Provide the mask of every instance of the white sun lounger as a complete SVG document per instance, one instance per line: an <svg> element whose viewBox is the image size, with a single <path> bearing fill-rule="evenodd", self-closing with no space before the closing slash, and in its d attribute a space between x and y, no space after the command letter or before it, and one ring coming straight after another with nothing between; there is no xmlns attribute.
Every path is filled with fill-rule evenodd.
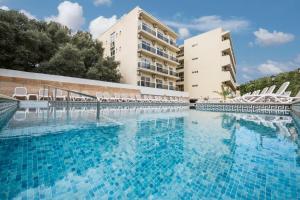
<svg viewBox="0 0 300 200"><path fill-rule="evenodd" d="M53 99L55 100L59 99L62 100L66 100L67 97L64 95L63 96L63 91L59 89L55 89L52 91L53 95Z"/></svg>
<svg viewBox="0 0 300 200"><path fill-rule="evenodd" d="M12 96L12 97L17 99L20 98L25 100L29 100L28 99L27 89L24 87L16 87L13 95Z"/></svg>
<svg viewBox="0 0 300 200"><path fill-rule="evenodd" d="M282 102L281 99L282 98L286 98L286 96L284 96L284 94L290 83L291 82L284 82L276 92L277 93L270 93L262 95L260 95L254 100L250 102L263 102L267 101L278 102Z"/></svg>
<svg viewBox="0 0 300 200"><path fill-rule="evenodd" d="M41 100L51 100L52 99L50 95L49 94L49 90L47 89L39 89L38 99Z"/></svg>

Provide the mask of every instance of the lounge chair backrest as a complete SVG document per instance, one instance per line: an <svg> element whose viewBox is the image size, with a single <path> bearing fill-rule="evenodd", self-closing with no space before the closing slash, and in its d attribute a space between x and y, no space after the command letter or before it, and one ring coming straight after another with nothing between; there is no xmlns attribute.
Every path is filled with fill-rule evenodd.
<svg viewBox="0 0 300 200"><path fill-rule="evenodd" d="M260 90L257 90L253 92L252 95L258 95L260 92Z"/></svg>
<svg viewBox="0 0 300 200"><path fill-rule="evenodd" d="M59 89L56 89L56 96L63 96L63 91ZM54 97L55 95L55 89L52 91L53 95Z"/></svg>
<svg viewBox="0 0 300 200"><path fill-rule="evenodd" d="M96 92L96 97L100 98L101 96L102 98L102 93L100 92Z"/></svg>
<svg viewBox="0 0 300 200"><path fill-rule="evenodd" d="M76 93L71 93L71 96L75 97L79 97L80 95Z"/></svg>
<svg viewBox="0 0 300 200"><path fill-rule="evenodd" d="M266 94L272 94L276 87L276 85L271 85L273 86L269 87L268 92L267 90Z"/></svg>
<svg viewBox="0 0 300 200"><path fill-rule="evenodd" d="M283 93L283 95L289 97L291 95L291 91L287 91Z"/></svg>
<svg viewBox="0 0 300 200"><path fill-rule="evenodd" d="M261 94L266 94L267 90L268 92L269 87L265 87L261 92L260 94L263 95Z"/></svg>
<svg viewBox="0 0 300 200"><path fill-rule="evenodd" d="M39 89L39 96L48 96L48 94L49 90L47 89Z"/></svg>
<svg viewBox="0 0 300 200"><path fill-rule="evenodd" d="M16 87L15 90L15 94L18 95L27 95L27 89L24 87Z"/></svg>
<svg viewBox="0 0 300 200"><path fill-rule="evenodd" d="M278 95L282 95L284 93L288 86L289 86L290 82L284 82L280 87L275 94Z"/></svg>

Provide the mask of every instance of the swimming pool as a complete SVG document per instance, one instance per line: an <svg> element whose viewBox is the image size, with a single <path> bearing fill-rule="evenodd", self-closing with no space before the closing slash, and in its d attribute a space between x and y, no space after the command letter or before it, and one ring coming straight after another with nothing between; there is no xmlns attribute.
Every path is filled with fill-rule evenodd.
<svg viewBox="0 0 300 200"><path fill-rule="evenodd" d="M209 112L192 110L187 107L110 107L101 108L98 117L94 107L78 107L66 108L61 108L17 110L13 115L1 119L0 140L0 199L141 199L300 199L300 149L299 126L291 116L261 115L233 113Z"/></svg>

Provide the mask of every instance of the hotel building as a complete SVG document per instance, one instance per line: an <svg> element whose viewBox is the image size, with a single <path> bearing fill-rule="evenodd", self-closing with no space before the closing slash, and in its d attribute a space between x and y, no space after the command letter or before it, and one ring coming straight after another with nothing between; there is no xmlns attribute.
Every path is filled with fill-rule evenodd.
<svg viewBox="0 0 300 200"><path fill-rule="evenodd" d="M233 50L232 40L229 32L219 28L196 36L185 40L184 45L180 46L180 50L177 55L180 64L177 68L177 72L179 77L177 81L177 90L188 92L191 99L211 98L222 98L218 93L222 91L222 88L227 89L234 95L236 92L236 62Z"/></svg>
<svg viewBox="0 0 300 200"><path fill-rule="evenodd" d="M119 69L122 76L121 82L124 83L147 87L171 90L176 90L176 81L178 78L176 72L176 68L179 64L176 56L179 49L176 44L177 34L170 28L148 13L140 8L138 6L125 15L115 24L100 36L98 40L102 42L104 50L104 56L110 56L120 63Z"/></svg>

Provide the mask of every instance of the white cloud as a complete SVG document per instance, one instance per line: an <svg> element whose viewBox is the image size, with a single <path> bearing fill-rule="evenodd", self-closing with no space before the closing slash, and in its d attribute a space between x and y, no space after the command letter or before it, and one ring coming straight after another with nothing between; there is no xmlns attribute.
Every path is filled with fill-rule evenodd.
<svg viewBox="0 0 300 200"><path fill-rule="evenodd" d="M23 9L19 10L19 12L23 14L29 18L30 19L36 19L38 18L30 13L30 12ZM6 6L1 6L0 9L7 11L11 10Z"/></svg>
<svg viewBox="0 0 300 200"><path fill-rule="evenodd" d="M258 30L253 33L254 34L256 38L255 43L261 46L268 46L284 44L292 41L295 37L293 34L281 32L273 31L274 32L269 32L268 30L261 28L258 29Z"/></svg>
<svg viewBox="0 0 300 200"><path fill-rule="evenodd" d="M281 69L283 65L281 64L283 63L279 63L271 60L269 60L265 63L263 63L258 66L258 70L263 74L266 75L277 74L283 72L283 70Z"/></svg>
<svg viewBox="0 0 300 200"><path fill-rule="evenodd" d="M200 31L208 31L220 27L226 30L228 30L236 32L240 31L249 27L250 23L249 21L241 19L235 18L226 19L222 19L221 16L213 15L209 15L211 16L204 16L197 18L193 19L190 21L186 23L184 23L176 21L165 21L166 24L173 27L178 28L186 28L195 30Z"/></svg>
<svg viewBox="0 0 300 200"><path fill-rule="evenodd" d="M6 6L1 6L0 9L7 11L11 10Z"/></svg>
<svg viewBox="0 0 300 200"><path fill-rule="evenodd" d="M238 67L238 75L239 81L244 82L251 80L253 80L260 77L273 75L279 73L291 71L296 69L299 68L300 60L300 54L293 59L289 61L280 61L268 60L264 62L257 65L249 65L245 64L245 63L239 66Z"/></svg>
<svg viewBox="0 0 300 200"><path fill-rule="evenodd" d="M297 64L300 64L300 54L298 54L294 60Z"/></svg>
<svg viewBox="0 0 300 200"><path fill-rule="evenodd" d="M184 39L190 36L190 33L188 29L186 28L180 28L178 29L179 37L182 39Z"/></svg>
<svg viewBox="0 0 300 200"><path fill-rule="evenodd" d="M113 0L94 0L94 3L96 6L101 5L111 5L112 1Z"/></svg>
<svg viewBox="0 0 300 200"><path fill-rule="evenodd" d="M91 21L89 25L89 30L90 32L93 36L93 38L97 38L100 34L104 32L113 25L117 22L117 16L115 15L111 16L113 17L107 18L100 16Z"/></svg>
<svg viewBox="0 0 300 200"><path fill-rule="evenodd" d="M57 8L58 10L58 15L56 16L47 17L45 20L48 21L54 21L62 24L66 26L67 26L73 30L78 30L83 25L85 20L83 16L83 9L81 5L77 3L73 3L69 1L65 1L61 3L60 3Z"/></svg>
<svg viewBox="0 0 300 200"><path fill-rule="evenodd" d="M37 17L33 15L29 12L25 10L22 9L18 11L23 14L29 18L30 19L37 19Z"/></svg>

